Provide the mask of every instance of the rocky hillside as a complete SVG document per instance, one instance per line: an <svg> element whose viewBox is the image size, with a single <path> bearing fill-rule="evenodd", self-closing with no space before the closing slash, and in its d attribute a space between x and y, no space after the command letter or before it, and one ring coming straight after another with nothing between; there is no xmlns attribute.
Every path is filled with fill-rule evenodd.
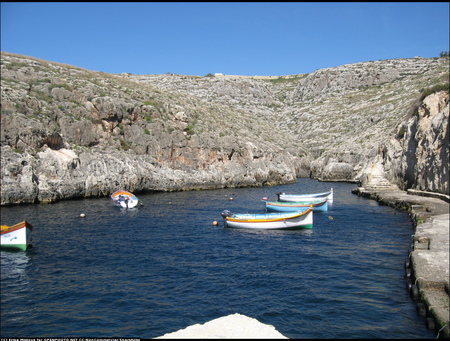
<svg viewBox="0 0 450 341"><path fill-rule="evenodd" d="M382 149L382 145L396 134L414 102L418 100L424 89L448 81L448 58L423 59L419 58L361 63L319 70L311 74L285 77L255 77L223 76L202 77L173 75L115 75L90 71L75 67L1 52L1 204L51 202L62 199L108 195L119 187L139 193L145 191L170 191L243 186L258 186L293 182L298 177L310 176L327 180L360 181L367 173L367 166Z"/></svg>

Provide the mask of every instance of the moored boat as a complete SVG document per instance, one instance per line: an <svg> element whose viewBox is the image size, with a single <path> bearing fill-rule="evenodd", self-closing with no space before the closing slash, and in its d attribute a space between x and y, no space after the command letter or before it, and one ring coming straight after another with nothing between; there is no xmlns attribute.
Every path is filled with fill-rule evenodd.
<svg viewBox="0 0 450 341"><path fill-rule="evenodd" d="M279 230L304 229L312 229L313 225L313 212L311 208L309 208L301 212L268 213L260 214L236 214L229 211L223 211L221 215L224 219L224 226L232 228L253 229L259 229L268 230L272 229Z"/></svg>
<svg viewBox="0 0 450 341"><path fill-rule="evenodd" d="M31 237L31 233L33 229L33 226L25 220L21 222L11 226L1 225L1 247L4 248L16 249L25 251L30 245Z"/></svg>
<svg viewBox="0 0 450 341"><path fill-rule="evenodd" d="M305 210L310 207L311 207L313 211L328 211L328 198L317 200L312 201L296 202L292 202L272 201L268 201L263 198L262 200L265 201L266 211L284 212L301 211Z"/></svg>
<svg viewBox="0 0 450 341"><path fill-rule="evenodd" d="M333 188L331 188L331 191L319 193L309 194L288 194L280 192L277 193L278 197L278 201L291 202L300 202L317 200L327 198L329 203L332 203L334 197L333 192Z"/></svg>
<svg viewBox="0 0 450 341"><path fill-rule="evenodd" d="M111 199L116 206L126 208L132 208L137 206L139 201L139 199L132 193L125 190L118 190L111 194Z"/></svg>

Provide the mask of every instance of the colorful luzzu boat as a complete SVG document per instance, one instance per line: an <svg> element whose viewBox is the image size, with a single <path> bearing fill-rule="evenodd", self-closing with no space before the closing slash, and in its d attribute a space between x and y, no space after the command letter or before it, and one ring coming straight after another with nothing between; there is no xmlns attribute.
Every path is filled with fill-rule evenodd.
<svg viewBox="0 0 450 341"><path fill-rule="evenodd" d="M11 226L1 225L1 248L21 250L25 251L30 245L31 237L31 233L33 229L31 224L24 220L17 224Z"/></svg>
<svg viewBox="0 0 450 341"><path fill-rule="evenodd" d="M223 211L221 215L224 219L224 226L231 228L251 229L276 230L307 229L311 229L313 226L313 212L311 208L309 208L301 212L270 213L258 214L235 214L228 211Z"/></svg>

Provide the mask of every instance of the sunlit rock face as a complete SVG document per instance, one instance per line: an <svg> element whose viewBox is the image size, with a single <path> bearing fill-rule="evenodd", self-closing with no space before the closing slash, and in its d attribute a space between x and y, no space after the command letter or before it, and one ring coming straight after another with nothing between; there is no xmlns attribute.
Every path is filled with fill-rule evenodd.
<svg viewBox="0 0 450 341"><path fill-rule="evenodd" d="M402 139L397 139L399 126L423 89L448 78L448 58L417 58L360 63L319 70L311 74L273 77L159 75L112 75L5 53L1 53L1 204L48 202L73 198L106 196L119 188L135 191L172 191L230 187L274 185L294 182L297 177L311 177L325 180L360 181L375 158L383 156L383 165L390 180L411 187L448 192L448 186L443 185L448 174L448 116L448 101L425 99L415 122L405 124ZM436 105L442 109L433 111Z"/></svg>
<svg viewBox="0 0 450 341"><path fill-rule="evenodd" d="M400 124L398 134L386 144L383 155L387 178L391 181L396 183L403 189L411 189L449 194L449 95L447 91L441 91L425 97L413 112L411 117Z"/></svg>

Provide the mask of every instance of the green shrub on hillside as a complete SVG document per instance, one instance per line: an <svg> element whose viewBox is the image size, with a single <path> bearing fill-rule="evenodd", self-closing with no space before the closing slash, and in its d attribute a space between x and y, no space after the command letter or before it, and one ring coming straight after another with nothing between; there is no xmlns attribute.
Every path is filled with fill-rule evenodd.
<svg viewBox="0 0 450 341"><path fill-rule="evenodd" d="M423 90L420 99L420 101L422 101L428 96L437 92L442 91L447 91L448 94L449 92L449 83L445 83L443 84L439 84L427 89Z"/></svg>
<svg viewBox="0 0 450 341"><path fill-rule="evenodd" d="M415 100L407 114L406 119L408 119L413 116L418 115L419 109L419 108L422 104L424 99L428 96L440 91L445 91L449 94L449 83L441 83L426 89L422 90L421 95L417 100Z"/></svg>

